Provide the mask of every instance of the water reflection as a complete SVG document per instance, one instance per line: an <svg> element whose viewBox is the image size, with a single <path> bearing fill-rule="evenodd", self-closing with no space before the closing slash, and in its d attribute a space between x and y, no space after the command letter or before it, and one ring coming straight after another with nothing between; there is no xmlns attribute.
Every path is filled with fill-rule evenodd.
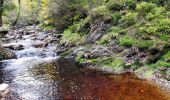
<svg viewBox="0 0 170 100"><path fill-rule="evenodd" d="M47 63L41 64L29 70L32 73L37 80L40 80L44 82L48 82L48 86L43 88L47 88L48 91L44 91L41 93L45 93L41 99L42 100L169 100L168 96L157 87L153 85L152 85L148 82L137 78L133 75L129 73L118 75L106 74L89 70L85 69L80 69L75 66L71 61L65 60L63 60L63 59L56 62Z"/></svg>

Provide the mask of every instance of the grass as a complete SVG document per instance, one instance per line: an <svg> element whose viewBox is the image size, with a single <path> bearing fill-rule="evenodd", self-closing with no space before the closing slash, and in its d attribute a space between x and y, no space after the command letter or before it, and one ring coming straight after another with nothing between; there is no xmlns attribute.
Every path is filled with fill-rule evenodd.
<svg viewBox="0 0 170 100"><path fill-rule="evenodd" d="M125 66L125 64L123 60L119 58L111 57L102 57L94 58L90 59L82 58L82 56L80 53L76 58L77 61L81 63L90 63L102 66L109 67L114 69L115 68L123 69Z"/></svg>
<svg viewBox="0 0 170 100"><path fill-rule="evenodd" d="M128 36L123 36L125 37L121 37L119 40L119 44L123 46L130 47L136 44L136 40Z"/></svg>
<svg viewBox="0 0 170 100"><path fill-rule="evenodd" d="M136 46L140 48L148 49L153 46L154 42L155 41L149 40L144 40L142 41L137 41Z"/></svg>
<svg viewBox="0 0 170 100"><path fill-rule="evenodd" d="M84 42L85 40L85 36L81 36L80 34L76 33L72 33L72 31L68 29L64 31L63 36L61 42L66 42L70 44L74 44L77 45Z"/></svg>

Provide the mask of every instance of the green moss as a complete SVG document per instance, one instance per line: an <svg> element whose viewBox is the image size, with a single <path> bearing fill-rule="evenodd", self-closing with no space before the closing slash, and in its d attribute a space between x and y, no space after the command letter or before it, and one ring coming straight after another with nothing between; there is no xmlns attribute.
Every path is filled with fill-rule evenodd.
<svg viewBox="0 0 170 100"><path fill-rule="evenodd" d="M118 58L112 57L102 57L94 58L90 59L82 58L82 56L80 53L76 58L77 61L81 63L86 63L84 62L89 63L90 63L102 66L109 67L114 69L115 68L123 69L125 66L125 64L123 60Z"/></svg>
<svg viewBox="0 0 170 100"><path fill-rule="evenodd" d="M145 40L141 41L137 41L137 43L135 45L140 48L148 49L153 46L154 42L155 41L149 40Z"/></svg>
<svg viewBox="0 0 170 100"><path fill-rule="evenodd" d="M136 44L136 40L128 36L126 36L119 39L119 44L123 46L127 46L128 47Z"/></svg>
<svg viewBox="0 0 170 100"><path fill-rule="evenodd" d="M73 49L69 49L60 54L60 56L65 57L69 56L73 51Z"/></svg>
<svg viewBox="0 0 170 100"><path fill-rule="evenodd" d="M4 55L0 54L0 61L3 60L4 60Z"/></svg>
<svg viewBox="0 0 170 100"><path fill-rule="evenodd" d="M156 67L165 67L169 68L170 66L170 62L169 62L160 61L156 63Z"/></svg>
<svg viewBox="0 0 170 100"><path fill-rule="evenodd" d="M170 60L170 51L168 51L164 56L163 54L163 59L166 60Z"/></svg>
<svg viewBox="0 0 170 100"><path fill-rule="evenodd" d="M135 69L135 73L139 75L140 76L142 76L142 78L152 78L154 74L154 69L150 68L147 66L145 67L141 67L136 70Z"/></svg>
<svg viewBox="0 0 170 100"><path fill-rule="evenodd" d="M38 25L45 30L49 30L57 28L55 26L51 25L41 24L43 25Z"/></svg>
<svg viewBox="0 0 170 100"><path fill-rule="evenodd" d="M98 42L97 40L97 44L102 45L106 45L110 42L110 38L109 34L104 35Z"/></svg>

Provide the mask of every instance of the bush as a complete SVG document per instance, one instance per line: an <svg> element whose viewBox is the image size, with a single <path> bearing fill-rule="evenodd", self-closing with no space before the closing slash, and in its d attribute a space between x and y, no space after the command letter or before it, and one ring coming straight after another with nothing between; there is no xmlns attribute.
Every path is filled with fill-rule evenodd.
<svg viewBox="0 0 170 100"><path fill-rule="evenodd" d="M148 13L153 9L157 6L156 5L152 3L142 2L141 3L137 5L136 9L139 13L139 15L144 16Z"/></svg>
<svg viewBox="0 0 170 100"><path fill-rule="evenodd" d="M137 13L134 13L130 12L128 13L124 16L122 17L121 22L123 22L125 27L128 27L136 23L137 21Z"/></svg>
<svg viewBox="0 0 170 100"><path fill-rule="evenodd" d="M136 5L137 1L135 0L126 0L125 3L126 8L134 10L136 7Z"/></svg>
<svg viewBox="0 0 170 100"><path fill-rule="evenodd" d="M124 6L124 4L123 0L111 0L108 2L108 6L106 6L110 9L108 10L117 11L123 10Z"/></svg>
<svg viewBox="0 0 170 100"><path fill-rule="evenodd" d="M163 7L154 7L156 8L152 9L152 11L147 14L146 17L147 20L158 20L166 17L166 9Z"/></svg>
<svg viewBox="0 0 170 100"><path fill-rule="evenodd" d="M99 7L92 9L92 15L96 16L99 15L107 15L109 11L106 6L99 6Z"/></svg>
<svg viewBox="0 0 170 100"><path fill-rule="evenodd" d="M162 32L162 34L166 33L169 34L170 32L170 19L168 18L164 19L162 19L157 22L156 24L158 31L158 32Z"/></svg>
<svg viewBox="0 0 170 100"><path fill-rule="evenodd" d="M71 26L69 28L72 32L77 33L83 33L87 34L90 30L90 25L89 20L90 22L90 17L89 16L84 19L82 19L78 22L76 22ZM83 34L82 34L80 35L85 35Z"/></svg>
<svg viewBox="0 0 170 100"><path fill-rule="evenodd" d="M119 21L120 20L122 15L118 12L116 12L110 16L112 16L112 21L113 25L117 25Z"/></svg>

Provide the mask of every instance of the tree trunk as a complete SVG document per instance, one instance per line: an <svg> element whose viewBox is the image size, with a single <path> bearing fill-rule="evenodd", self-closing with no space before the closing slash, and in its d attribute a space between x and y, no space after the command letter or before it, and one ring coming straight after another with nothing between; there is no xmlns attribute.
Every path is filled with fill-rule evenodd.
<svg viewBox="0 0 170 100"><path fill-rule="evenodd" d="M0 0L0 28L2 25L2 19L3 7L4 0Z"/></svg>
<svg viewBox="0 0 170 100"><path fill-rule="evenodd" d="M0 28L2 25L2 13L0 11Z"/></svg>
<svg viewBox="0 0 170 100"><path fill-rule="evenodd" d="M17 23L20 16L21 3L21 0L18 0L19 8L16 20L14 21L13 25L14 27Z"/></svg>

